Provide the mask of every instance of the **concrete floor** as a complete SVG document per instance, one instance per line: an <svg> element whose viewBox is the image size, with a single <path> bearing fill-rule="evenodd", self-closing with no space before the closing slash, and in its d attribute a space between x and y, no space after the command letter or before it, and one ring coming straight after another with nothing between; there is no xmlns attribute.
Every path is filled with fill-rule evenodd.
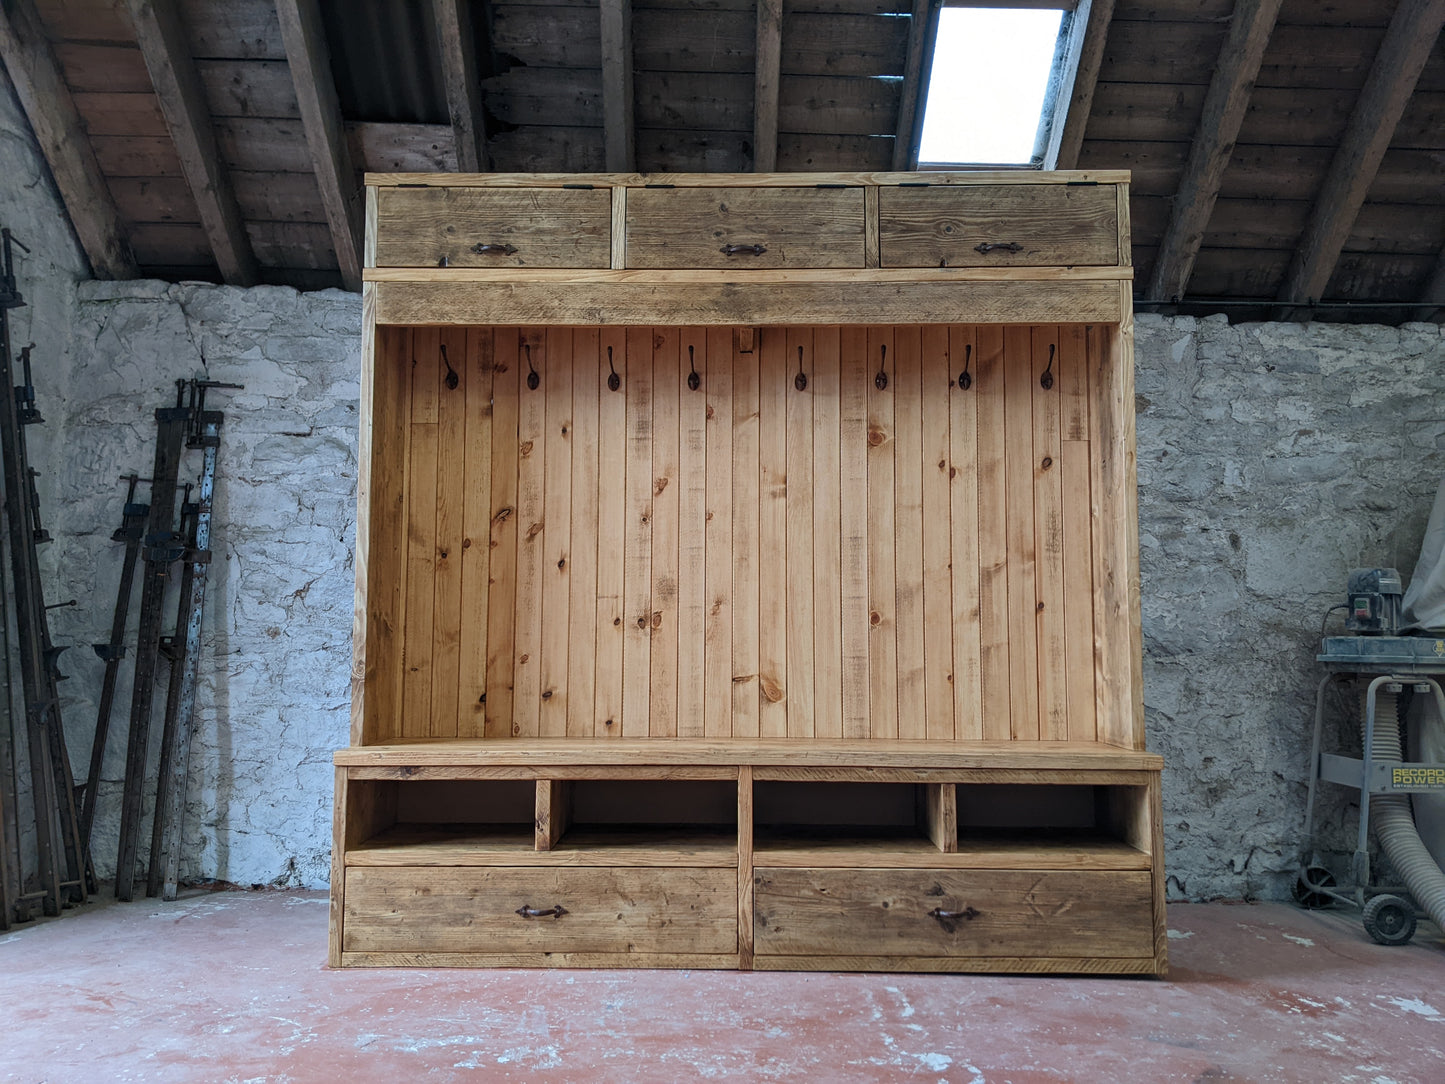
<svg viewBox="0 0 1445 1084"><path fill-rule="evenodd" d="M625 971L330 971L324 965L327 905L321 893L194 893L174 903L91 904L85 911L0 934L0 1081L287 1082L477 1080L666 1082L700 1080L1003 1082L1228 1080L1445 1082L1445 946L1434 927L1424 924L1411 947L1388 949L1372 944L1349 912L1309 914L1281 904L1172 905L1170 912L1172 971L1170 980Z"/></svg>

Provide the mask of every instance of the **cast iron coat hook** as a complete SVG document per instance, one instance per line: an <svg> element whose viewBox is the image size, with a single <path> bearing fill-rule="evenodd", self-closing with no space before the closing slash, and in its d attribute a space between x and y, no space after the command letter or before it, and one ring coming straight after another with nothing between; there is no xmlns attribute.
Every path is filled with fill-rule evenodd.
<svg viewBox="0 0 1445 1084"><path fill-rule="evenodd" d="M694 346L689 344L688 349L690 368L690 372L687 378L688 387L695 392L701 387L701 377L696 369L694 355Z"/></svg>
<svg viewBox="0 0 1445 1084"><path fill-rule="evenodd" d="M613 347L607 346L607 355L610 373L607 380L609 390L615 392L619 390L621 383L620 376L616 371L613 362Z"/></svg>
<svg viewBox="0 0 1445 1084"><path fill-rule="evenodd" d="M441 359L447 371L445 382L446 387L450 390L455 390L459 385L459 377L457 373L450 364L449 361L445 344L440 344L439 348Z"/></svg>
<svg viewBox="0 0 1445 1084"><path fill-rule="evenodd" d="M1055 344L1049 344L1049 359L1045 370L1040 378L1040 385L1045 390L1051 390L1054 384L1054 377L1051 371L1054 359L1056 348Z"/></svg>
<svg viewBox="0 0 1445 1084"><path fill-rule="evenodd" d="M969 369L971 357L971 344L965 344L965 362L963 370L958 378L958 387L963 390L968 390L971 386L973 379Z"/></svg>
<svg viewBox="0 0 1445 1084"><path fill-rule="evenodd" d="M540 375L533 365L532 358L531 347L529 343L523 343L523 348L525 352L529 372L526 380L527 385L530 390L536 390L540 384Z"/></svg>
<svg viewBox="0 0 1445 1084"><path fill-rule="evenodd" d="M808 378L803 368L803 348L800 344L798 347L798 371L794 379L794 383L797 390L801 392L806 390L808 383Z"/></svg>
<svg viewBox="0 0 1445 1084"><path fill-rule="evenodd" d="M874 383L876 388L881 391L887 389L889 380L886 370L886 353L887 349L886 344L881 345L880 368L875 377Z"/></svg>

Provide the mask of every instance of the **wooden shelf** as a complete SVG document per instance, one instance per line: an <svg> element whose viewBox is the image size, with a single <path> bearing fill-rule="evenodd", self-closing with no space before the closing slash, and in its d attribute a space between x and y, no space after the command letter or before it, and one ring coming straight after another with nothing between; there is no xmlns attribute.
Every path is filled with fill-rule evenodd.
<svg viewBox="0 0 1445 1084"><path fill-rule="evenodd" d="M1150 870L1150 856L1126 843L1095 832L1076 830L997 831L983 832L961 830L957 852L943 853L929 839L907 832L860 832L841 834L799 830L783 832L773 828L759 830L754 844L754 865L758 867L918 868L1133 870Z"/></svg>
<svg viewBox="0 0 1445 1084"><path fill-rule="evenodd" d="M347 852L347 866L536 866L731 867L737 864L736 832L703 828L676 827L569 830L550 851L535 851L533 831L528 827L504 826L403 824L388 829Z"/></svg>

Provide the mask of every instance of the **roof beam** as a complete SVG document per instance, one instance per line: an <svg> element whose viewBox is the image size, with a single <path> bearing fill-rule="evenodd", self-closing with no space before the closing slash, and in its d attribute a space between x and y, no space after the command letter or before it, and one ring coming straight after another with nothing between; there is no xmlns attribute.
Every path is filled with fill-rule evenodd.
<svg viewBox="0 0 1445 1084"><path fill-rule="evenodd" d="M630 172L635 169L635 123L631 0L600 0L600 17L605 157L607 171Z"/></svg>
<svg viewBox="0 0 1445 1084"><path fill-rule="evenodd" d="M112 196L32 0L3 0L0 4L0 54L65 205L77 237L97 279L128 279L138 275L134 257L126 240Z"/></svg>
<svg viewBox="0 0 1445 1084"><path fill-rule="evenodd" d="M300 112L330 229L343 283L348 290L361 290L361 185L353 167L332 72L318 0L276 0L284 46L295 87Z"/></svg>
<svg viewBox="0 0 1445 1084"><path fill-rule="evenodd" d="M142 54L207 237L224 281L235 286L253 286L259 279L258 266L227 171L220 158L205 93L188 44L176 0L127 0L127 5Z"/></svg>
<svg viewBox="0 0 1445 1084"><path fill-rule="evenodd" d="M1114 0L1091 0L1088 5L1084 35L1080 46L1067 107L1056 148L1052 148L1054 163L1051 168L1066 170L1076 169L1103 59L1107 36L1115 4ZM1075 18L1085 17L1081 3Z"/></svg>
<svg viewBox="0 0 1445 1084"><path fill-rule="evenodd" d="M1417 82L1445 22L1445 0L1400 0L1319 192L1278 295L1279 301L1306 305L1322 296Z"/></svg>
<svg viewBox="0 0 1445 1084"><path fill-rule="evenodd" d="M781 57L782 0L757 0L757 16L755 65L754 172L774 172L777 166L779 101Z"/></svg>
<svg viewBox="0 0 1445 1084"><path fill-rule="evenodd" d="M894 171L916 168L926 96L925 90L930 79L934 46L942 0L913 0L892 164Z"/></svg>
<svg viewBox="0 0 1445 1084"><path fill-rule="evenodd" d="M1155 262L1147 297L1166 302L1184 295L1244 119L1265 52L1281 6L1281 0L1238 0L1219 55Z"/></svg>
<svg viewBox="0 0 1445 1084"><path fill-rule="evenodd" d="M468 173L484 172L490 169L474 30L469 0L432 0L441 62L441 72L453 130L458 170Z"/></svg>

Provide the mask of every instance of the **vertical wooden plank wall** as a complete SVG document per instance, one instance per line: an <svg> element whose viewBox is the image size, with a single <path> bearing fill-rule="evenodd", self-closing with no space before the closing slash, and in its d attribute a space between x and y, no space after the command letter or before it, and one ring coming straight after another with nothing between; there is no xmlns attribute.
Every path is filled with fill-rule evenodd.
<svg viewBox="0 0 1445 1084"><path fill-rule="evenodd" d="M1117 421L1131 387L1118 373L1127 340L1112 329L1054 326L767 328L745 337L728 328L383 330L376 342L365 741L426 737L836 737L877 739L1134 741L1129 669L1127 485L1132 465L1131 430Z"/></svg>

